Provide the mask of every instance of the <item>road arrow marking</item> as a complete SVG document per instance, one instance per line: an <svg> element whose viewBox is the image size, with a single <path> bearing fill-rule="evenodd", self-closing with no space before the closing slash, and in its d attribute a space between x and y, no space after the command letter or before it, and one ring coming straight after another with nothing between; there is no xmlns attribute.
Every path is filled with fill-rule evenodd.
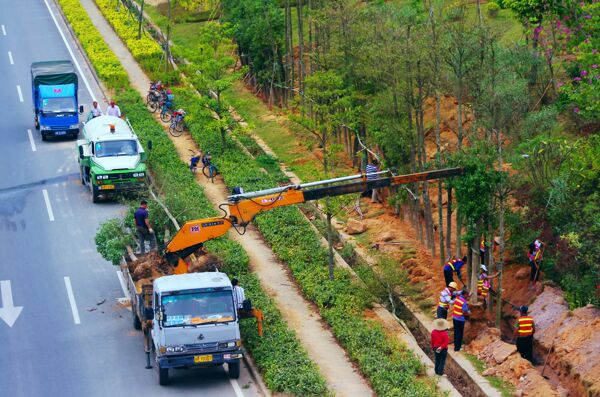
<svg viewBox="0 0 600 397"><path fill-rule="evenodd" d="M0 283L0 287L3 307L0 310L0 318L5 321L8 326L11 327L13 326L20 314L23 308L21 305L17 307L13 306L13 300L10 280L2 280Z"/></svg>

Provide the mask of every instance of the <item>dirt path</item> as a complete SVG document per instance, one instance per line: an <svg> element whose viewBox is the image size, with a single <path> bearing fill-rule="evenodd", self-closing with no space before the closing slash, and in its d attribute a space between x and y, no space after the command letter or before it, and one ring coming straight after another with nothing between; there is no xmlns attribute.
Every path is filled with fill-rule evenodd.
<svg viewBox="0 0 600 397"><path fill-rule="evenodd" d="M265 244L257 231L249 227L245 235L241 236L234 232L230 233L230 237L239 242L249 254L251 268L259 278L264 288L275 301L284 318L295 331L311 359L318 365L330 388L338 396L369 396L374 394L369 385L355 368L344 351L337 343L330 331L324 326L321 318L300 293L284 265L276 259L269 247ZM82 4L109 46L117 55L128 74L133 86L139 91L142 96L146 95L150 81L91 0L82 0ZM217 177L214 184L209 182L202 174L198 173L195 180L204 187L206 196L216 205L225 202L228 193L221 180ZM192 152L198 151L198 147L187 133L178 138L171 137L183 162L188 162Z"/></svg>

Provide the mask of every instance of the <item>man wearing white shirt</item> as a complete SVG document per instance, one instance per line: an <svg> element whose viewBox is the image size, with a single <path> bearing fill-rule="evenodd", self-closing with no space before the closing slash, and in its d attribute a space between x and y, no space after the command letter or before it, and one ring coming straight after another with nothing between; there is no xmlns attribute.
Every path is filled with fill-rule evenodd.
<svg viewBox="0 0 600 397"><path fill-rule="evenodd" d="M109 106L108 106L106 111L106 115L110 116L121 117L121 113L120 108L116 105L114 101L111 101Z"/></svg>
<svg viewBox="0 0 600 397"><path fill-rule="evenodd" d="M243 309L243 303L245 299L245 295L244 288L238 285L239 283L238 279L234 278L233 280L232 278L233 293L234 303L237 310L239 310Z"/></svg>

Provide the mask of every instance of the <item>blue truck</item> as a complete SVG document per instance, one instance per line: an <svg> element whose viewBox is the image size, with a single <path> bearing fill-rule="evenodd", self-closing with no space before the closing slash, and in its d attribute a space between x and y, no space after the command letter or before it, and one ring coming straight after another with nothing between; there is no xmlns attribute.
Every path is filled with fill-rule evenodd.
<svg viewBox="0 0 600 397"><path fill-rule="evenodd" d="M40 130L42 140L45 141L50 137L69 136L74 138L78 136L80 127L78 111L83 114L83 106L78 107L78 78L73 63L67 59L55 61L35 62L31 64L31 75L32 97L34 106L35 122L35 128Z"/></svg>

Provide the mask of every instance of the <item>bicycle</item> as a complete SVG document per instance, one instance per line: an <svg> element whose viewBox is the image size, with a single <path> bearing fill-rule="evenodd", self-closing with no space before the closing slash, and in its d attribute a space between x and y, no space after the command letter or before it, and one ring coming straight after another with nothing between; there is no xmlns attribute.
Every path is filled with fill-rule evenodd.
<svg viewBox="0 0 600 397"><path fill-rule="evenodd" d="M163 91L162 93L163 88L161 82L159 82L150 84L150 88L146 97L146 103L150 111L155 112L160 108L158 105L162 96L163 96Z"/></svg>
<svg viewBox="0 0 600 397"><path fill-rule="evenodd" d="M217 167L212 163L211 159L205 156L202 160L202 161L204 165L202 169L203 174L209 179L210 179L212 183L214 183L214 179L218 174L219 173Z"/></svg>
<svg viewBox="0 0 600 397"><path fill-rule="evenodd" d="M172 115L171 122L169 128L169 132L172 136L177 137L183 134L184 128L184 120L186 113L182 108L176 111L172 111ZM161 117L162 120L162 114Z"/></svg>

